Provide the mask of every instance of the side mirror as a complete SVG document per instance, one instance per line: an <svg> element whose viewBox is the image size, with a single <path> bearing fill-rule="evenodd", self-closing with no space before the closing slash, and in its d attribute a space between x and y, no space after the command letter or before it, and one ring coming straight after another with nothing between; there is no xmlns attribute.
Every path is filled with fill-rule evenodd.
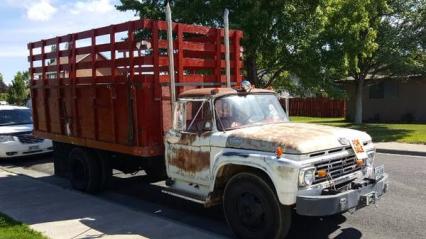
<svg viewBox="0 0 426 239"><path fill-rule="evenodd" d="M206 121L204 124L203 129L203 131L211 131L212 129L212 123L210 121Z"/></svg>

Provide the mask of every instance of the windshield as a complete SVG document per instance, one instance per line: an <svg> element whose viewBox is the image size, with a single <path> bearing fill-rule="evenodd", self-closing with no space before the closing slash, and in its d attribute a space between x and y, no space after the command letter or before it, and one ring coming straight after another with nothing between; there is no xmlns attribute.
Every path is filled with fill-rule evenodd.
<svg viewBox="0 0 426 239"><path fill-rule="evenodd" d="M288 119L276 96L269 94L251 94L247 95L236 95L220 98L215 101L215 109L217 116L217 126L219 130L224 130L250 126L254 125L283 122L288 122Z"/></svg>
<svg viewBox="0 0 426 239"><path fill-rule="evenodd" d="M28 124L32 124L32 120L31 111L28 109L13 109L11 110L0 110L0 126L13 125Z"/></svg>

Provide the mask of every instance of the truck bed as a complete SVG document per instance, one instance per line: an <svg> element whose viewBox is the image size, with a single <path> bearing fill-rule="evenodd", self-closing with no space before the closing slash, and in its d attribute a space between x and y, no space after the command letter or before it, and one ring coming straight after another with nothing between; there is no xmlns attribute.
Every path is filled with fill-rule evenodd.
<svg viewBox="0 0 426 239"><path fill-rule="evenodd" d="M31 83L31 91L33 108L34 134L39 137L47 138L56 141L145 157L158 156L163 154L163 135L171 126L171 111L166 32L167 24L163 21L144 19L109 26L28 43ZM224 58L223 29L177 23L173 23L173 30L177 94L185 90L204 87L223 87L226 83L224 72L225 64ZM241 66L242 68L240 41L243 32L236 30L230 30L231 84L238 84L241 80Z"/></svg>

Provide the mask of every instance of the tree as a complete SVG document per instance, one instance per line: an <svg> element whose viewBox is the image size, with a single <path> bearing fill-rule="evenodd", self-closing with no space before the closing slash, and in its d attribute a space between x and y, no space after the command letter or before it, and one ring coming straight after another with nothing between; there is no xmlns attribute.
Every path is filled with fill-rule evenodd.
<svg viewBox="0 0 426 239"><path fill-rule="evenodd" d="M7 86L4 81L3 76L0 72L0 93L5 93L7 90Z"/></svg>
<svg viewBox="0 0 426 239"><path fill-rule="evenodd" d="M331 2L327 15L326 30L320 34L316 48L320 53L322 60L321 64L323 71L341 79L350 78L354 79L357 85L356 98L355 123L362 124L362 103L364 83L367 77L372 78L379 76L406 76L416 74L425 74L425 0L375 0L353 1L336 0Z"/></svg>
<svg viewBox="0 0 426 239"><path fill-rule="evenodd" d="M27 86L28 78L28 74L25 72L17 72L12 83L9 88L7 94L7 99L8 103L18 105L24 105L26 100L28 96L28 90Z"/></svg>
<svg viewBox="0 0 426 239"><path fill-rule="evenodd" d="M2 101L6 100L7 85L5 84L3 78L3 76L0 72L0 101Z"/></svg>
<svg viewBox="0 0 426 239"><path fill-rule="evenodd" d="M244 37L241 43L244 47L245 67L248 80L260 87L272 85L277 80L286 81L293 67L299 67L295 62L300 58L307 44L320 30L323 26L323 17L318 14L317 7L323 3L321 1L293 0L286 1L282 0L218 0L214 1L194 0L176 0L171 2L174 21L192 23L219 27L223 25L223 12L225 8L229 9L230 27L244 31ZM136 12L141 18L164 19L164 5L166 1L146 0L121 0L116 9L123 11L131 10Z"/></svg>

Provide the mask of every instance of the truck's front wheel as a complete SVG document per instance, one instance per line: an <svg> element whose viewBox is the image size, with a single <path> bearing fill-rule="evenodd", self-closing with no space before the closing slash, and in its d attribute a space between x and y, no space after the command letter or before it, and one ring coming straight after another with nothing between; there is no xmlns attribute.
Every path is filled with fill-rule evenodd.
<svg viewBox="0 0 426 239"><path fill-rule="evenodd" d="M291 222L291 211L289 207L285 207L280 204L276 195L268 184L260 177L256 175L248 173L239 173L231 178L225 187L224 198L224 211L228 223L239 238L284 238L287 234L289 230Z"/></svg>

